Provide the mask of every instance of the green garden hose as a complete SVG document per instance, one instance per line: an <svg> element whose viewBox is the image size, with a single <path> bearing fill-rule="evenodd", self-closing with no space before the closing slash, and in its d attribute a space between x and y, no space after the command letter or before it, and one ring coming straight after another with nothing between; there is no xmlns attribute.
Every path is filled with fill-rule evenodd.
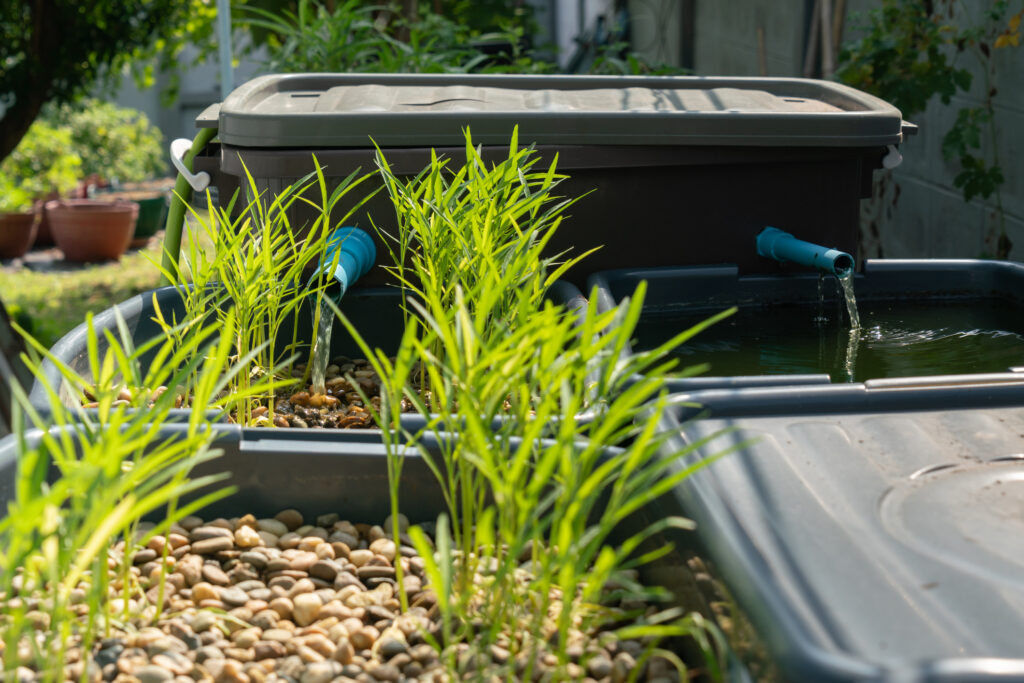
<svg viewBox="0 0 1024 683"><path fill-rule="evenodd" d="M161 278L161 286L172 284L168 274L178 275L181 242L186 206L192 195L192 187L188 179L179 172L166 221L162 260L163 274ZM218 132L216 128L202 128L196 135L191 146L182 159L185 168L190 172L195 157L215 136Z"/></svg>

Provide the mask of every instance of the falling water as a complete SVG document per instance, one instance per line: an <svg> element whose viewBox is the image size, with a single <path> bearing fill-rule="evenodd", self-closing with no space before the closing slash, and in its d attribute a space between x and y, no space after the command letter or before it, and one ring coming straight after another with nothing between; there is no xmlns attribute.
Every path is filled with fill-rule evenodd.
<svg viewBox="0 0 1024 683"><path fill-rule="evenodd" d="M850 320L850 325L852 330L860 330L860 320L854 293L853 280L853 269L843 271L843 272L837 276L838 281L843 291Z"/></svg>
<svg viewBox="0 0 1024 683"><path fill-rule="evenodd" d="M836 276L845 298L850 321L850 327L846 347L845 359L843 364L847 382L855 382L857 351L858 353L861 332L860 321L854 290L853 270L849 269Z"/></svg>
<svg viewBox="0 0 1024 683"><path fill-rule="evenodd" d="M311 380L312 386L312 393L322 395L326 393L325 377L330 355L330 349L331 333L335 316L332 307L328 304L328 300L325 296L321 301L319 323L314 343Z"/></svg>

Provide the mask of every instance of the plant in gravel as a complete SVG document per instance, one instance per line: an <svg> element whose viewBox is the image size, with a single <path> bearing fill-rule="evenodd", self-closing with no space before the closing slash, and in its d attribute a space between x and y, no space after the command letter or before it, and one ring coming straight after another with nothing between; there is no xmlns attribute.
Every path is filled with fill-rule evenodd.
<svg viewBox="0 0 1024 683"><path fill-rule="evenodd" d="M295 383L290 374L291 364L305 347L312 354L312 344L300 339L299 313L303 306L311 306L314 330L318 329L323 300L332 282L327 273L333 272L336 262L310 272L322 261L333 229L344 222L368 197L339 217L338 203L368 177L353 172L330 191L321 167L314 157L315 171L271 197L259 191L252 176L247 173L250 201L236 218L232 218L234 200L228 208L216 207L207 195L208 219L192 210L197 229L190 231L183 252L183 268L159 266L163 275L180 290L184 306L183 327L176 320L160 321L170 335L176 330L187 335L210 320L233 316L232 343L235 358L245 357L251 348L260 350L251 360L248 371L237 375L227 391L253 396L248 387L255 378L266 376L282 378L282 386ZM237 420L245 425L253 422L253 410L262 399L254 397L238 406ZM293 225L290 212L312 209L313 221L307 225ZM205 244L213 243L212 254ZM303 381L308 380L309 363ZM273 394L269 412L273 413Z"/></svg>
<svg viewBox="0 0 1024 683"><path fill-rule="evenodd" d="M704 463L679 465L683 453L662 458L658 426L665 403L663 374L673 366L664 353L699 331L687 330L657 349L624 358L621 352L637 326L645 288L616 310L598 314L595 305L573 314L551 304L493 335L494 315L481 301L496 301L485 282L472 294L477 307L458 289L451 307L436 296L412 304L422 321L419 335L408 330L394 361L377 349L363 348L381 376L395 379L382 385L380 424L394 427L384 431L392 469L393 512L401 507L396 488L408 442L417 443L419 435L397 431L396 406L405 399L430 418L428 430L459 435L441 439L441 458L434 459L426 449L419 449L440 483L449 513L437 522L436 556L421 529L410 528L409 535L424 559L444 622L443 643L451 672L463 674L468 661L456 657L455 643L468 643L477 657L498 644L511 653L517 675L529 677L547 653L556 656L555 679L572 679L578 673L570 661L570 647L622 621L634 620L629 633L645 635L653 647L660 638L684 633L706 640L707 634L699 617L666 610L649 616L610 606L613 585L616 600L658 602L666 596L639 586L629 570L667 555L672 547L651 542L655 536L690 527L689 521L674 517L627 525L630 519ZM425 368L435 393L430 406L404 380L418 367ZM709 672L720 671L711 647L705 649ZM643 380L630 382L628 378L646 370ZM529 305L529 293L520 293L523 306Z"/></svg>
<svg viewBox="0 0 1024 683"><path fill-rule="evenodd" d="M21 679L21 666L40 673L43 680L66 680L65 662L80 658L115 625L141 615L129 611L141 592L132 565L135 550L182 518L231 492L224 488L203 494L184 505L178 499L220 481L221 475L190 478L192 468L219 455L212 443L215 435L205 410L194 411L170 438L160 432L178 403L176 390L154 391L145 396L145 409L137 409L125 398L126 385L159 384L173 388L186 383L195 402L214 406L230 378L246 369L246 358L231 363L231 335L221 333L217 322L182 339L161 337L135 347L123 319L118 320L119 335L98 333L89 320L89 380L82 378L29 337L36 351L60 368L64 382L90 393L97 406L95 418L79 405L65 406L60 387L49 385L37 353L24 359L48 391L48 415L39 414L16 384L12 388L21 406L14 429L19 446L17 473L4 518L0 520L0 589L4 671ZM161 580L154 603L143 608L143 618L157 619L165 590ZM162 519L144 533L139 527L140 519L160 510ZM125 539L123 552L110 550L118 538ZM142 356L152 357L145 375L140 369ZM165 544L160 562L167 565L169 548ZM35 436L26 431L27 423L42 430Z"/></svg>
<svg viewBox="0 0 1024 683"><path fill-rule="evenodd" d="M377 228L394 265L386 267L401 286L406 325L425 325L410 302L437 298L438 306L449 309L455 305L457 292L462 292L469 312L488 311L481 333L488 337L502 335L518 321L528 319L538 310L549 287L586 253L558 262L562 255L548 256L543 254L574 199L559 198L554 192L564 176L556 173L557 157L546 167L538 167L538 158L531 148L519 148L517 128L513 132L507 158L489 166L472 142L470 131L466 130L465 163L457 168L432 152L430 165L411 179L398 178L391 170L383 153L378 147L377 164L396 211L394 235ZM445 348L438 339L433 352L443 362Z"/></svg>

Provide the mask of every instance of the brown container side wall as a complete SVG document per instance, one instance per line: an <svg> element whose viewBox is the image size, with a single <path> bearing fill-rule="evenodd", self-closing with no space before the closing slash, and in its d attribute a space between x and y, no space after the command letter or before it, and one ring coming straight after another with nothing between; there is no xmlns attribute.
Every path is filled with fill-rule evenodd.
<svg viewBox="0 0 1024 683"><path fill-rule="evenodd" d="M800 238L855 254L858 237L859 200L870 192L872 170L878 166L885 149L729 148L712 147L660 148L537 147L543 165L559 153L558 170L570 176L557 189L562 197L580 197L550 244L551 253L601 248L571 271L567 279L581 287L591 273L614 268L734 263L742 273L772 273L787 267L756 255L755 236L767 225L777 226ZM358 167L365 173L376 170L372 149L260 150L222 147L219 172L214 177L225 205L247 168L260 192L278 193L313 169L312 154L316 153L331 186ZM383 190L344 223L373 232L371 221L388 232L395 226L394 208ZM429 163L428 149L385 149L385 155L396 173L413 175ZM364 279L365 285L381 285L390 281L380 265L386 252L378 239L378 264ZM340 204L337 219L379 184L370 180L352 193L351 200ZM294 208L290 219L301 223L313 220L312 209ZM484 149L485 159L503 159L508 150L496 147ZM438 149L457 163L465 154L460 148Z"/></svg>

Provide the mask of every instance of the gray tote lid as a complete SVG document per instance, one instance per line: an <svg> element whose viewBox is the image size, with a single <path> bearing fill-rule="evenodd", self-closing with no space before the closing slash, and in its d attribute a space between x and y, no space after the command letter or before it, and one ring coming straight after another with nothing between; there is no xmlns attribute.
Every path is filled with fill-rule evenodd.
<svg viewBox="0 0 1024 683"><path fill-rule="evenodd" d="M719 569L770 644L787 680L847 680L936 681L1024 680L1024 538L1021 515L1024 465L1024 384L959 385L955 376L926 386L882 381L862 384L700 392L672 397L678 403L701 404L709 418L675 422L691 409L682 408L665 422L679 430L669 448L695 443L703 456L733 448L677 489Z"/></svg>
<svg viewBox="0 0 1024 683"><path fill-rule="evenodd" d="M470 128L474 142L481 144L507 144L513 127L518 124L521 141L538 144L617 145L685 145L867 147L901 143L903 128L900 111L885 102L847 86L819 80L762 78L433 75L429 74L297 74L261 76L234 90L221 105L208 108L197 120L199 127L218 127L222 143L242 147L368 147L374 142L381 147L463 145L465 128Z"/></svg>

